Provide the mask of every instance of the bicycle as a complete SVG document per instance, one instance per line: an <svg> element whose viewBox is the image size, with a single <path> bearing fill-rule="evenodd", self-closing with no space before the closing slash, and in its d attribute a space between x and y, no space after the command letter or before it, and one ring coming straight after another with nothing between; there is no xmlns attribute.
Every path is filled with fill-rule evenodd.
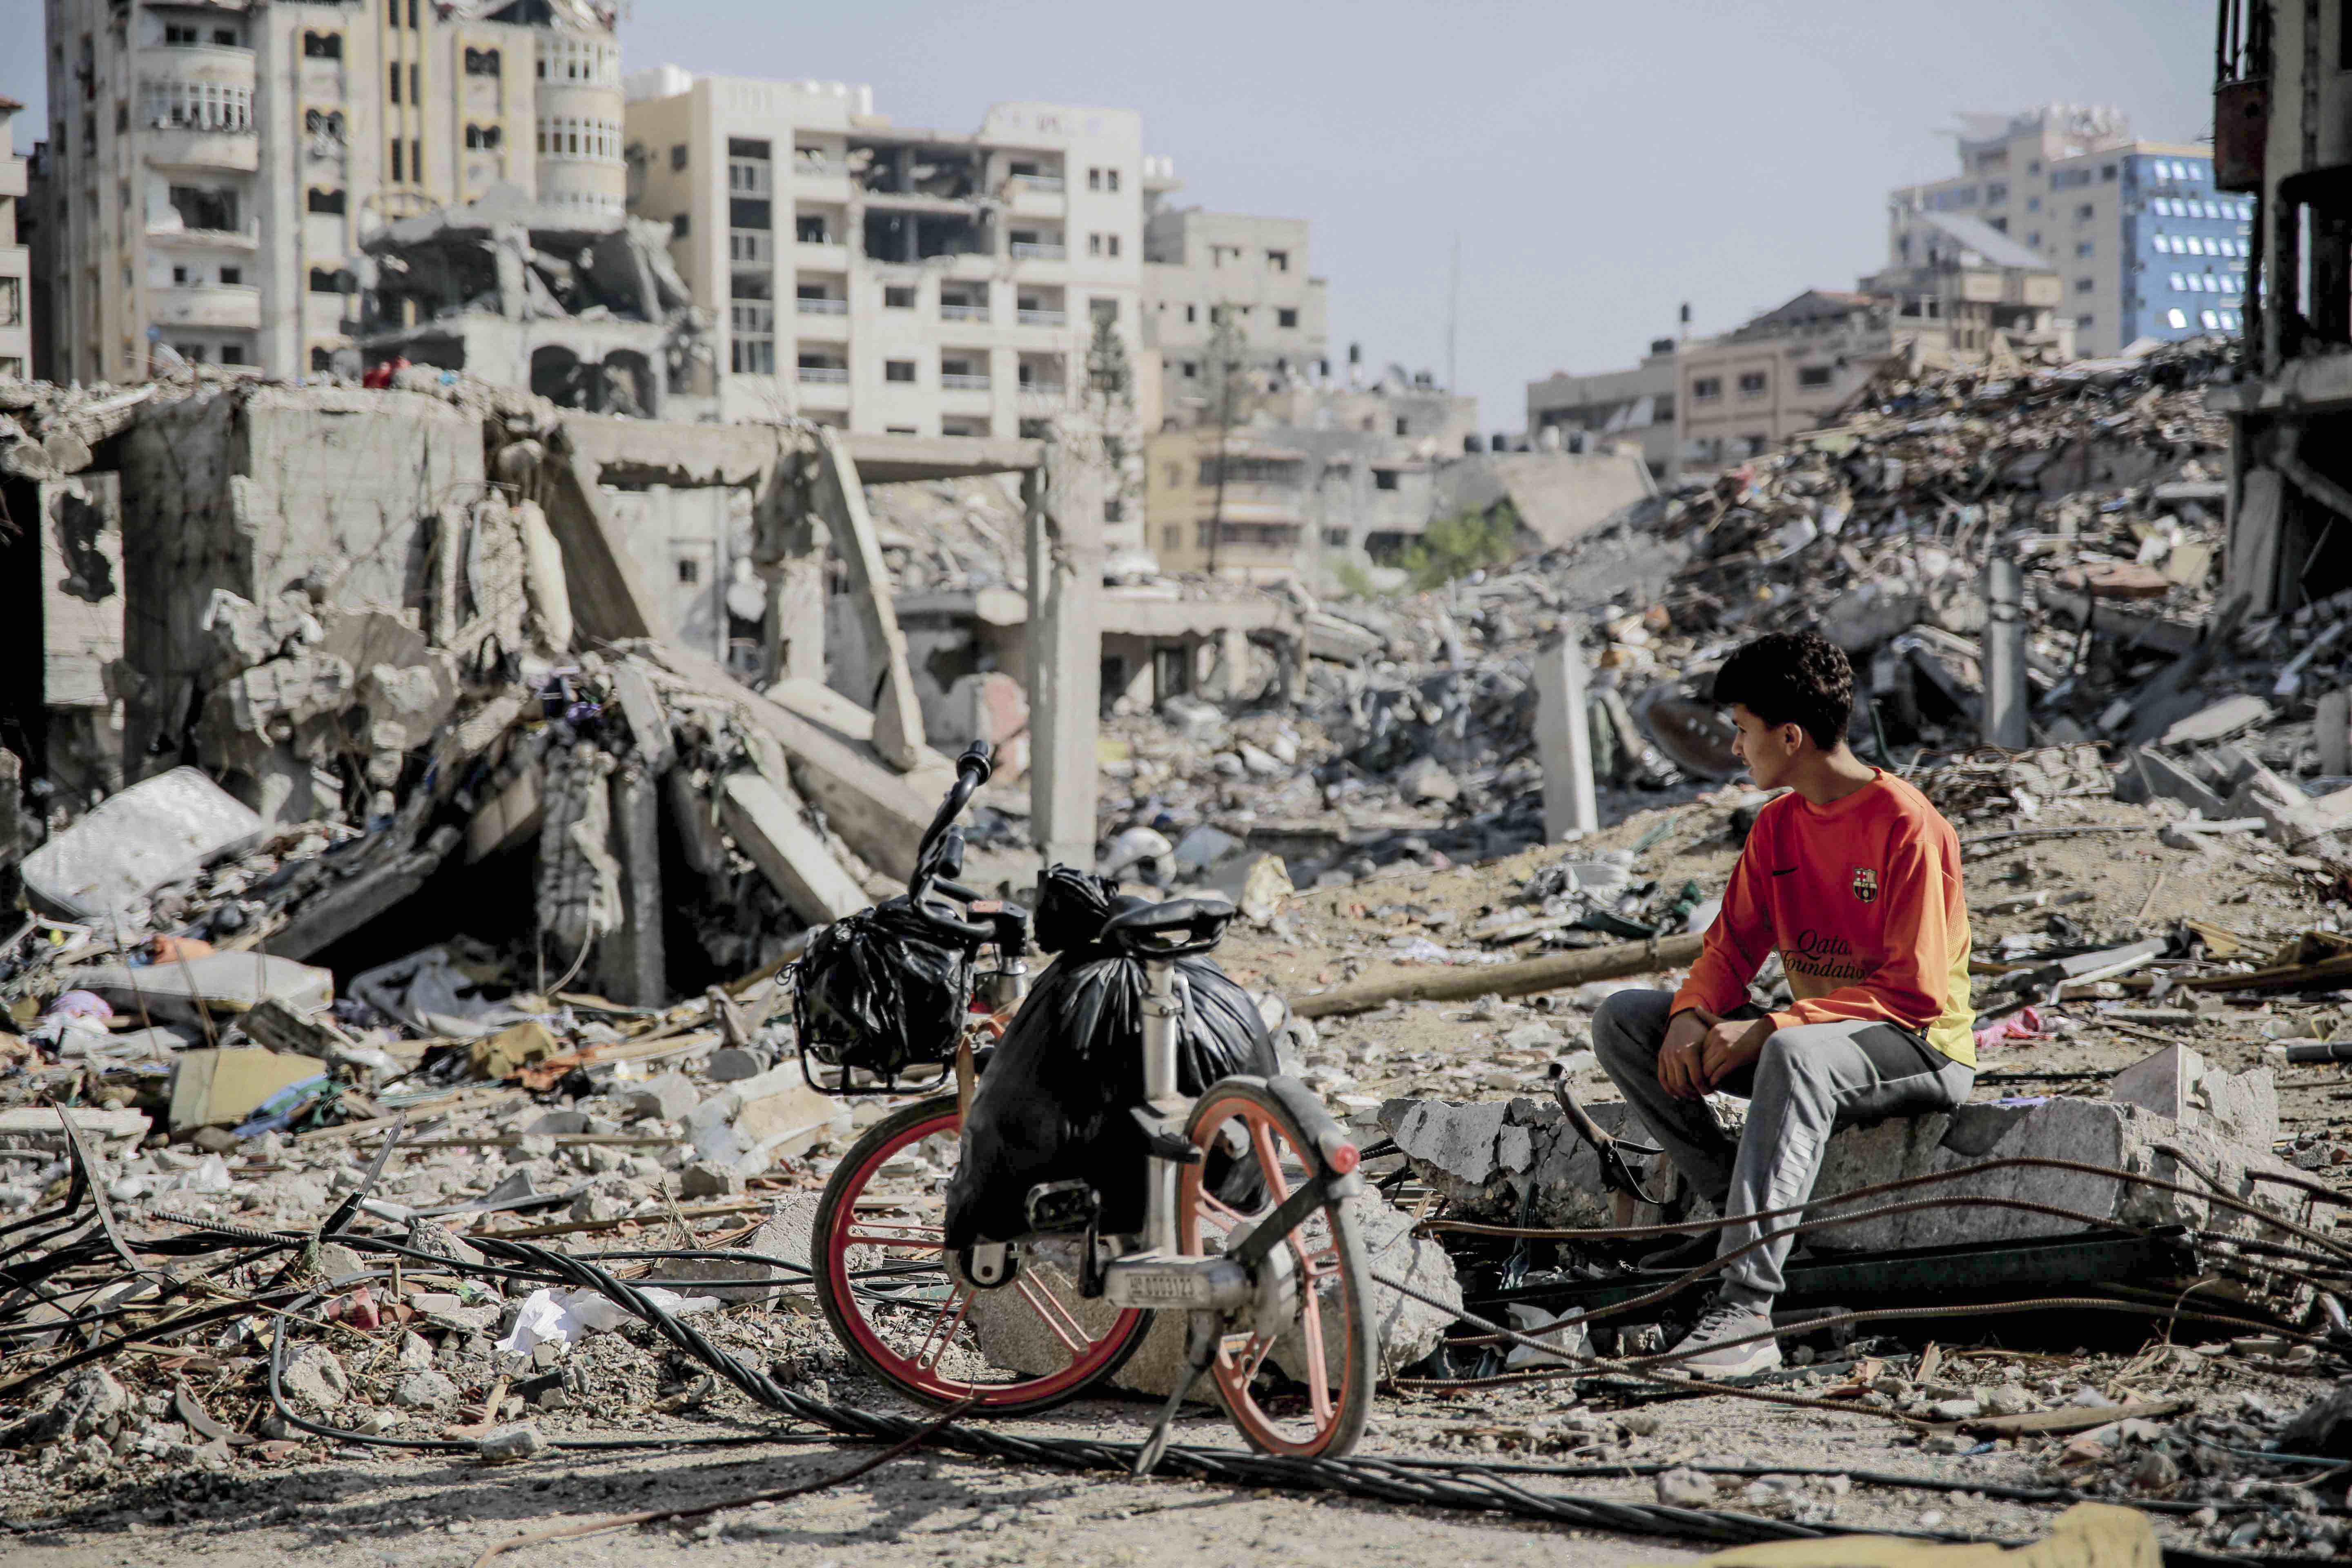
<svg viewBox="0 0 2352 1568"><path fill-rule="evenodd" d="M815 1219L815 1285L822 1310L846 1349L872 1373L915 1401L993 1416L1040 1413L1115 1375L1141 1348L1154 1311L1186 1314L1184 1356L1155 1429L1138 1459L1139 1474L1157 1463L1177 1409L1203 1374L1250 1446L1276 1455L1335 1456L1349 1452L1368 1423L1376 1372L1369 1261L1349 1200L1363 1190L1357 1148L1310 1090L1288 1077L1229 1076L1188 1097L1178 1085L1178 1024L1187 1000L1178 962L1213 951L1237 911L1223 901L1185 899L1157 904L1123 899L1094 942L1143 963L1146 977L1139 1037L1145 1105L1133 1109L1147 1146L1142 1229L1098 1235L1099 1197L1082 1182L1041 1183L1026 1194L1027 1233L952 1250L945 1245L945 1190L962 1146L963 1112L989 1059L968 1027L932 1085L957 1087L894 1111L855 1142L826 1184ZM971 1007L999 1031L1025 990L1026 912L958 885L963 841L953 823L990 770L984 742L959 758L958 779L921 843L902 910L974 965L992 948L997 966L981 973ZM977 1342L992 1323L992 1338L1023 1342L1022 1366L992 1366Z"/></svg>

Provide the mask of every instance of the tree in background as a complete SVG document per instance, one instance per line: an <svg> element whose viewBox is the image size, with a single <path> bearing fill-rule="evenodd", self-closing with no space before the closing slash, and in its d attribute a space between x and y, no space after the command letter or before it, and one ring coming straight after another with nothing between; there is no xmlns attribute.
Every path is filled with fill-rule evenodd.
<svg viewBox="0 0 2352 1568"><path fill-rule="evenodd" d="M1507 564L1520 557L1521 521L1514 505L1507 499L1483 512L1469 511L1433 521L1421 539L1406 551L1400 563L1416 589L1430 589L1482 569Z"/></svg>
<svg viewBox="0 0 2352 1568"><path fill-rule="evenodd" d="M1137 427L1133 367L1117 324L1116 307L1096 310L1087 354L1085 400L1091 425L1100 437L1102 462L1107 471L1105 521L1124 521L1137 504L1141 479L1141 444Z"/></svg>

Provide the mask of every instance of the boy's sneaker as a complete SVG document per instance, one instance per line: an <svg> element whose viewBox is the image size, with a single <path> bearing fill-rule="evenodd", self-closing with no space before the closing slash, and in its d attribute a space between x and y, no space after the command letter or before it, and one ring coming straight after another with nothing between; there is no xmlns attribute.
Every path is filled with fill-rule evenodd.
<svg viewBox="0 0 2352 1568"><path fill-rule="evenodd" d="M1748 1335L1768 1334L1772 1326L1769 1313L1759 1309L1717 1300L1707 1308L1689 1334L1675 1345L1670 1352L1685 1358L1661 1364L1658 1371L1669 1373L1678 1369L1693 1378L1719 1379L1752 1375L1781 1366L1782 1360L1777 1339L1769 1337L1748 1340ZM1735 1340L1748 1340L1743 1343L1725 1343Z"/></svg>
<svg viewBox="0 0 2352 1568"><path fill-rule="evenodd" d="M1712 1261L1717 1255L1721 1235L1718 1229L1676 1238L1666 1246L1639 1256L1638 1267L1644 1270L1683 1272Z"/></svg>

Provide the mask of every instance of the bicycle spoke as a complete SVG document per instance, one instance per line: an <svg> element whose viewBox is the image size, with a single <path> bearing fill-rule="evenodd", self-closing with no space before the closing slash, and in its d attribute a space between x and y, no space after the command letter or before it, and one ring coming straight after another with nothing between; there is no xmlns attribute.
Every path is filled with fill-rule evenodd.
<svg viewBox="0 0 2352 1568"><path fill-rule="evenodd" d="M939 1306L934 1315L934 1320L915 1359L917 1364L928 1371L936 1369L938 1361L950 1347L955 1331L961 1326L971 1302L972 1293L968 1289L959 1289ZM951 1317L949 1311L950 1307L955 1309Z"/></svg>
<svg viewBox="0 0 2352 1568"><path fill-rule="evenodd" d="M1260 1121L1251 1127L1253 1145L1269 1192L1270 1206L1276 1206L1289 1196L1290 1189L1275 1142L1274 1131L1270 1125Z"/></svg>
<svg viewBox="0 0 2352 1568"><path fill-rule="evenodd" d="M1302 1293L1302 1307L1298 1321L1305 1341L1306 1377L1313 1416L1318 1427L1330 1418L1332 1408L1318 1300L1312 1291Z"/></svg>
<svg viewBox="0 0 2352 1568"><path fill-rule="evenodd" d="M1014 1285L1045 1325L1076 1358L1082 1357L1094 1342L1078 1321L1061 1301L1028 1277L1016 1278Z"/></svg>

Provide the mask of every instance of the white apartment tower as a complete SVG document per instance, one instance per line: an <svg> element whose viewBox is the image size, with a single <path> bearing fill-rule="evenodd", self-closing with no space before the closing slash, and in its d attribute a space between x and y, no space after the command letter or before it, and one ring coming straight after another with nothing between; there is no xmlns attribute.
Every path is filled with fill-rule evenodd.
<svg viewBox="0 0 2352 1568"><path fill-rule="evenodd" d="M870 88L842 83L764 81L689 74L668 66L629 77L625 114L631 212L671 225L673 258L690 290L719 318L719 416L729 419L795 416L862 433L1009 437L1031 433L1081 395L1095 321L1109 320L1132 357L1138 354L1143 168L1140 117L1132 111L1026 102L993 106L976 133L901 128L873 111Z"/></svg>
<svg viewBox="0 0 2352 1568"><path fill-rule="evenodd" d="M18 226L20 209L27 194L27 166L26 159L14 153L10 121L25 106L0 96L0 375L26 377L32 374L32 339L30 330L31 284L27 247L22 242Z"/></svg>
<svg viewBox="0 0 2352 1568"><path fill-rule="evenodd" d="M350 342L359 239L388 220L516 185L544 202L620 214L625 198L619 56L609 11L575 0L260 0L239 5L145 0L47 0L50 132L45 216L59 266L48 301L58 380L138 381L180 360L256 365L282 377L329 369Z"/></svg>

